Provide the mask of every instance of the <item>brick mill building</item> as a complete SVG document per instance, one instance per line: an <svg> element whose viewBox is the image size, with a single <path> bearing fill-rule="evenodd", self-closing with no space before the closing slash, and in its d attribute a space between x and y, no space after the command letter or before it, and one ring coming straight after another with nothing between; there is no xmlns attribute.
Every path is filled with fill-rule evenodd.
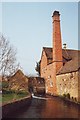
<svg viewBox="0 0 80 120"><path fill-rule="evenodd" d="M56 95L60 95L62 96L68 94L70 95L70 98L79 102L80 102L80 63L80 50L77 50L67 49L66 46L62 49L62 41L61 37L60 22L60 15L58 11L54 11L52 18L53 21L52 22L53 29L52 38L53 43L52 48L44 47L43 48L40 63L40 67L41 77L43 77L45 79L46 93Z"/></svg>

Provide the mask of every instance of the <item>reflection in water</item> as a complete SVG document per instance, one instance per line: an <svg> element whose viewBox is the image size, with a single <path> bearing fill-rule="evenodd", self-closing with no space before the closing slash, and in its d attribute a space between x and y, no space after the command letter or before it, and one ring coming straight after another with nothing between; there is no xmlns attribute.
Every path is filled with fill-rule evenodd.
<svg viewBox="0 0 80 120"><path fill-rule="evenodd" d="M46 101L46 104L42 112L43 119L44 117L49 118L78 118L79 114L79 112L80 112L78 107L72 105L72 104L61 101L63 100L58 100L55 98L54 97L54 102L51 98L49 101Z"/></svg>
<svg viewBox="0 0 80 120"><path fill-rule="evenodd" d="M24 107L18 111L16 111L16 115L14 112L14 116L12 113L11 116L11 117L20 118L79 118L80 116L80 109L78 105L70 103L70 102L63 101L63 100L56 97L53 97L46 100L44 99L39 99L33 98L32 101L31 105L27 108L27 106ZM9 115L8 117L10 117Z"/></svg>

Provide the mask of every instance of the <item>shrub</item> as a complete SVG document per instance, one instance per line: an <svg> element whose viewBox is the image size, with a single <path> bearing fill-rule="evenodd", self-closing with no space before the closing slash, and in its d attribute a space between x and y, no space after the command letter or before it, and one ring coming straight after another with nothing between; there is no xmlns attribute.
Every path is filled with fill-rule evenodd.
<svg viewBox="0 0 80 120"><path fill-rule="evenodd" d="M66 98L70 99L70 94L68 92L66 95Z"/></svg>
<svg viewBox="0 0 80 120"><path fill-rule="evenodd" d="M66 94L63 94L63 97L66 98Z"/></svg>
<svg viewBox="0 0 80 120"><path fill-rule="evenodd" d="M70 99L70 94L68 92L67 94L63 94L63 97L66 98Z"/></svg>
<svg viewBox="0 0 80 120"><path fill-rule="evenodd" d="M72 99L73 101L73 96Z"/></svg>
<svg viewBox="0 0 80 120"><path fill-rule="evenodd" d="M9 90L3 89L2 92L4 94L8 94L15 93L15 91L13 90Z"/></svg>
<svg viewBox="0 0 80 120"><path fill-rule="evenodd" d="M2 88L8 88L9 84L8 81L2 81Z"/></svg>
<svg viewBox="0 0 80 120"><path fill-rule="evenodd" d="M74 100L77 101L76 97L75 96Z"/></svg>
<svg viewBox="0 0 80 120"><path fill-rule="evenodd" d="M27 95L29 93L25 91L18 91L17 94L22 94Z"/></svg>

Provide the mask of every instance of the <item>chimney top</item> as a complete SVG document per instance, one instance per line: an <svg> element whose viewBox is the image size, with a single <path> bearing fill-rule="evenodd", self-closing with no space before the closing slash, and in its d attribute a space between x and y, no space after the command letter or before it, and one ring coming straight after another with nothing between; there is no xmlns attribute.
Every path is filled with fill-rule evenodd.
<svg viewBox="0 0 80 120"><path fill-rule="evenodd" d="M66 49L66 43L64 43L63 46L64 49Z"/></svg>
<svg viewBox="0 0 80 120"><path fill-rule="evenodd" d="M59 11L54 11L53 15L51 16L54 17L55 15L60 16Z"/></svg>

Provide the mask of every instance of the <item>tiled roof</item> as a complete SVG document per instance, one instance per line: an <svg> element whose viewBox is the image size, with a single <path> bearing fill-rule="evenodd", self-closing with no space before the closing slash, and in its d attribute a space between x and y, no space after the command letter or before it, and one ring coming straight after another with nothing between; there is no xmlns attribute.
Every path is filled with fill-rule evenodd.
<svg viewBox="0 0 80 120"><path fill-rule="evenodd" d="M79 70L80 66L80 50L64 49L62 49L62 52L63 62L65 58L66 62L63 67L59 70L57 74L60 74L67 73ZM52 59L53 58L52 53L52 48L50 48L44 47L43 49L45 52L48 59Z"/></svg>
<svg viewBox="0 0 80 120"><path fill-rule="evenodd" d="M45 52L48 59L52 59L52 48L44 47L43 48L43 49Z"/></svg>

